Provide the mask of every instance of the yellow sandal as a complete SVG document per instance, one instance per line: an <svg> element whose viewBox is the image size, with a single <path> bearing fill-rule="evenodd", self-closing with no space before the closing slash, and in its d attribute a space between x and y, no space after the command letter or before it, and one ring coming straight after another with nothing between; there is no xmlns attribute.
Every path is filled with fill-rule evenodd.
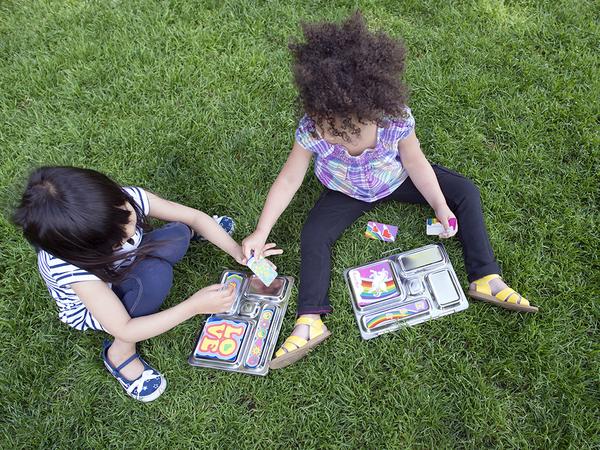
<svg viewBox="0 0 600 450"><path fill-rule="evenodd" d="M528 300L509 287L503 289L494 295L492 295L489 282L494 279L500 278L500 275L496 274L491 274L474 281L475 285L475 290L469 289L468 294L471 298L483 301L511 310L526 312L537 312L538 308L531 305Z"/></svg>
<svg viewBox="0 0 600 450"><path fill-rule="evenodd" d="M275 358L270 363L270 369L277 369L285 367L297 361L303 357L313 348L328 338L332 333L328 330L323 331L323 322L319 319L313 319L301 317L296 320L296 325L309 325L309 341L300 337L292 335L287 338L281 347L276 353Z"/></svg>

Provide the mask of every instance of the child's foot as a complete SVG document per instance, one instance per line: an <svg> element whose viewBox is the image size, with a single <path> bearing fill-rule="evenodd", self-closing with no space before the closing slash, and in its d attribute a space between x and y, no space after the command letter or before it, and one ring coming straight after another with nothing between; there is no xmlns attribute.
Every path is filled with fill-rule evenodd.
<svg viewBox="0 0 600 450"><path fill-rule="evenodd" d="M117 367L124 363L132 354L136 353L135 345L116 340L115 342L105 341L104 345L110 345L106 351L107 360L113 367ZM144 372L144 366L139 359L134 359L120 370L121 375L127 379L131 380L136 379Z"/></svg>
<svg viewBox="0 0 600 450"><path fill-rule="evenodd" d="M104 364L108 371L117 379L128 395L137 400L144 402L149 402L159 397L165 391L167 382L163 375L149 365L136 353L130 356L123 361L117 364L113 364L109 356L111 345L111 341L105 340L102 355ZM137 373L137 376L127 377L125 373Z"/></svg>
<svg viewBox="0 0 600 450"><path fill-rule="evenodd" d="M538 308L531 305L528 300L506 285L506 284L498 274L491 274L474 281L470 285L468 294L471 298L491 303L507 309L525 312L537 312Z"/></svg>
<svg viewBox="0 0 600 450"><path fill-rule="evenodd" d="M231 237L235 229L235 224L234 220L230 217L226 216L220 216L214 215L213 218ZM199 235L194 232L191 241L198 241L202 242L207 240L205 238Z"/></svg>
<svg viewBox="0 0 600 450"><path fill-rule="evenodd" d="M301 315L297 320L292 334L286 340L282 346L276 353L275 357L271 362L269 367L273 369L277 369L285 367L297 361L306 355L312 349L329 337L331 333L322 322L318 314Z"/></svg>

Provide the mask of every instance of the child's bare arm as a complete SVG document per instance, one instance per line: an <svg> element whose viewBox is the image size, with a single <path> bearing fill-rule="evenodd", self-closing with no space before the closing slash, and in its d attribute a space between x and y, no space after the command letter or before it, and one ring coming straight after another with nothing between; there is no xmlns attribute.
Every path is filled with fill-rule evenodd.
<svg viewBox="0 0 600 450"><path fill-rule="evenodd" d="M434 209L436 216L444 226L446 230L440 237L450 237L456 234L458 228L452 229L448 223L448 219L455 216L449 208L442 192L436 176L431 165L421 150L419 141L413 130L410 135L398 143L400 157L403 165L413 183L429 204Z"/></svg>
<svg viewBox="0 0 600 450"><path fill-rule="evenodd" d="M171 222L176 221L184 223L191 227L194 231L233 257L239 263L243 263L243 257L241 246L208 215L201 211L161 198L153 193L148 192L150 207L149 216L158 219Z"/></svg>
<svg viewBox="0 0 600 450"><path fill-rule="evenodd" d="M222 285L212 285L200 290L184 301L173 307L157 313L137 318L131 318L120 300L104 281L86 281L72 284L72 288L88 310L107 332L118 339L132 343L151 338L167 331L184 321L198 314L206 314L226 311L230 308L235 296L233 287L221 291Z"/></svg>
<svg viewBox="0 0 600 450"><path fill-rule="evenodd" d="M252 250L257 255L261 254L265 243L272 228L275 224L280 216L287 207L302 184L304 178L313 154L295 142L288 158L282 169L270 189L257 226L255 232L246 238L242 243L243 250L246 257L250 257Z"/></svg>

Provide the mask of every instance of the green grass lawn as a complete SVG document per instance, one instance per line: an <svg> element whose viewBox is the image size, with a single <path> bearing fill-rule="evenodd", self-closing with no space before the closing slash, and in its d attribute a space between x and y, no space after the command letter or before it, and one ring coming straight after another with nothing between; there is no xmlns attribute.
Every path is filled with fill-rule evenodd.
<svg viewBox="0 0 600 450"><path fill-rule="evenodd" d="M600 4L597 0L531 1L266 1L28 1L0 1L0 187L5 214L0 219L0 448L297 448L599 448L599 276L598 204L600 128ZM391 245L365 239L361 234L368 219L400 225L397 246L408 249L436 241L424 234L424 219L432 214L426 207L387 204L355 223L336 244L330 294L336 312L326 321L334 336L303 361L262 378L189 367L186 360L203 318L199 316L140 346L141 353L167 376L169 387L158 401L145 405L131 400L104 369L99 357L103 333L74 331L58 321L55 307L38 274L35 255L7 217L28 170L40 164L66 164L96 168L124 184L140 185L163 196L214 213L229 214L237 220L239 240L253 230L267 192L291 146L298 117L286 46L289 38L300 34L300 20L340 20L360 6L371 26L404 38L409 49L407 76L418 135L428 158L470 176L481 188L489 234L507 281L542 308L538 315L516 314L476 302L465 312L365 342L360 339L342 275L345 268L379 258ZM282 274L299 275L299 234L304 217L321 190L312 174L271 234L286 253L275 260ZM236 267L235 262L209 245L198 245L178 267L169 306L216 281L222 269ZM462 281L466 281L459 244L454 240L445 244ZM287 334L294 324L295 294L281 333Z"/></svg>

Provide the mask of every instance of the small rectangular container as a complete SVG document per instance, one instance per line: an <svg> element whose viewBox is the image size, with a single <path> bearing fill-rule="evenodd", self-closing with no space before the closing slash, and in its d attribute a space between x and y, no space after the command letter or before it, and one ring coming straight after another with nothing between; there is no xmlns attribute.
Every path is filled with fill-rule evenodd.
<svg viewBox="0 0 600 450"><path fill-rule="evenodd" d="M344 272L350 295L353 309L362 338L367 340L398 329L404 326L410 326L467 309L468 302L461 287L443 244L433 244L400 253L384 259L349 269Z"/></svg>
<svg viewBox="0 0 600 450"><path fill-rule="evenodd" d="M293 277L279 276L267 287L255 276L247 273L227 270L221 276L221 283L236 282L236 297L232 308L228 313L209 315L195 342L194 347L188 361L193 366L203 367L262 376L268 373L270 361L275 349L294 281Z"/></svg>

